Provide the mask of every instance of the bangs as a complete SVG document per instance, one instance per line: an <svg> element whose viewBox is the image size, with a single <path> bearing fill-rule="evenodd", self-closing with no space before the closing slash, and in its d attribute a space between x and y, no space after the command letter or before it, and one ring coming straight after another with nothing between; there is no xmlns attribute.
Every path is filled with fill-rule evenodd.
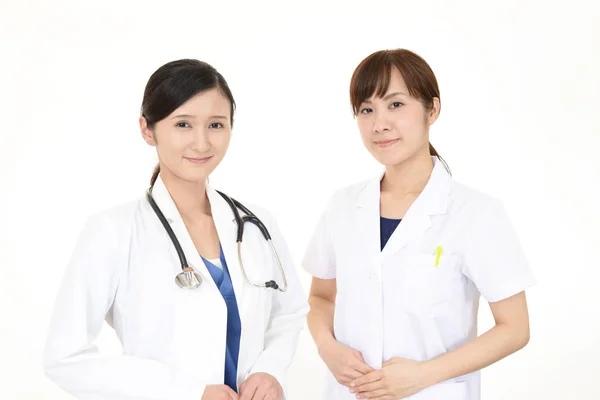
<svg viewBox="0 0 600 400"><path fill-rule="evenodd" d="M351 79L350 94L351 105L355 116L358 112L358 109L363 102L375 95L377 97L383 97L388 90L393 62L384 51L380 53L376 53L364 60L356 69Z"/></svg>

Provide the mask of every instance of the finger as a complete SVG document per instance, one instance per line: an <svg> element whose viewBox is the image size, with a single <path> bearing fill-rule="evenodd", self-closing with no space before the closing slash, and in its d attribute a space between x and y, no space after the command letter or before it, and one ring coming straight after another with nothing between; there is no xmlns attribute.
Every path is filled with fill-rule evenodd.
<svg viewBox="0 0 600 400"><path fill-rule="evenodd" d="M270 389L265 386L266 385L262 385L257 388L255 393L253 397L252 396L252 400L265 400L265 398Z"/></svg>
<svg viewBox="0 0 600 400"><path fill-rule="evenodd" d="M352 368L354 369L363 375L366 374L368 374L374 371L376 371L368 365L364 363L358 362L352 364Z"/></svg>
<svg viewBox="0 0 600 400"><path fill-rule="evenodd" d="M239 395L233 390L228 386L226 386L226 388L228 392L229 396L231 400L239 400Z"/></svg>
<svg viewBox="0 0 600 400"><path fill-rule="evenodd" d="M374 369L369 366L369 365L365 363L359 352L357 355L356 353L356 358L350 362L350 367L362 373L362 374L366 374L374 371Z"/></svg>
<svg viewBox="0 0 600 400"><path fill-rule="evenodd" d="M282 397L277 390L273 389L269 391L268 391L264 398L264 400L281 400L281 396Z"/></svg>
<svg viewBox="0 0 600 400"><path fill-rule="evenodd" d="M389 393L387 388L380 388L380 389L369 391L359 392L356 397L359 399L368 399L370 400L376 398L382 397L388 395Z"/></svg>
<svg viewBox="0 0 600 400"><path fill-rule="evenodd" d="M372 372L364 375L354 380L351 384L352 387L359 387L365 384L374 382L378 381L382 378L382 374L381 371L374 371Z"/></svg>
<svg viewBox="0 0 600 400"><path fill-rule="evenodd" d="M366 363L363 356L361 352L357 351L355 351L354 354L357 360L359 360L361 363L366 364Z"/></svg>
<svg viewBox="0 0 600 400"><path fill-rule="evenodd" d="M365 384L360 386L353 387L351 391L355 393L368 392L385 388L384 382L383 380L379 380L374 382Z"/></svg>
<svg viewBox="0 0 600 400"><path fill-rule="evenodd" d="M365 374L357 370L352 368L348 368L347 370L346 368L342 374L342 376L350 381L352 381L361 377L365 375Z"/></svg>
<svg viewBox="0 0 600 400"><path fill-rule="evenodd" d="M397 400L405 397L397 398L399 397L394 397L388 394L385 394L385 395L377 397L367 397L368 400Z"/></svg>
<svg viewBox="0 0 600 400"><path fill-rule="evenodd" d="M402 358L399 358L395 357L397 358L392 358L384 362L382 365L384 367L394 364L395 364L403 360Z"/></svg>
<svg viewBox="0 0 600 400"><path fill-rule="evenodd" d="M252 400L254 395L257 388L257 382L253 379L249 379L242 384L240 388L240 395L239 400Z"/></svg>
<svg viewBox="0 0 600 400"><path fill-rule="evenodd" d="M345 386L346 387L350 388L350 384L356 379L362 377L364 374L352 369L345 369L344 371L340 372L340 373L336 378L337 382Z"/></svg>

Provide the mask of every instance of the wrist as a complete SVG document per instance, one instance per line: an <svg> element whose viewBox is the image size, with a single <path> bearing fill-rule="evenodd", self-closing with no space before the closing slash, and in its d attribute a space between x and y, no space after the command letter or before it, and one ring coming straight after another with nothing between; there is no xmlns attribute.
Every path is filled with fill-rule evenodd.
<svg viewBox="0 0 600 400"><path fill-rule="evenodd" d="M425 361L420 363L419 380L418 385L420 386L420 390L427 388L441 382L439 375L439 370L437 367L437 362L436 358L431 360Z"/></svg>
<svg viewBox="0 0 600 400"><path fill-rule="evenodd" d="M326 333L319 338L318 341L315 341L316 346L319 354L321 355L326 351L331 348L331 346L337 342L334 336L330 333Z"/></svg>

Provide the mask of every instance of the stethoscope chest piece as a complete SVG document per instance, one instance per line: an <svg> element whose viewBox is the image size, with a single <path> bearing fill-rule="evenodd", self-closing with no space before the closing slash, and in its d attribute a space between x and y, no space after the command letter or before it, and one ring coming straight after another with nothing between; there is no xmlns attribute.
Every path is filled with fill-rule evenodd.
<svg viewBox="0 0 600 400"><path fill-rule="evenodd" d="M177 286L183 289L194 289L199 287L202 282L202 278L199 274L195 272L193 268L189 267L185 267L182 272L178 274L175 278L175 283L176 281Z"/></svg>

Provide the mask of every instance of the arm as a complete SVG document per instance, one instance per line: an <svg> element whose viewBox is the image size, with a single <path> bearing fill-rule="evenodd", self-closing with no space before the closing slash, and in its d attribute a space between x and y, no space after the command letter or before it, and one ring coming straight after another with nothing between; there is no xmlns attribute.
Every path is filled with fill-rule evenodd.
<svg viewBox="0 0 600 400"><path fill-rule="evenodd" d="M319 355L333 375L338 383L348 387L353 380L373 371L371 367L366 364L360 352L337 341L334 334L334 327L333 323L335 306L336 288L336 279L321 279L313 277L309 299L310 309L307 320L310 331L318 350Z"/></svg>
<svg viewBox="0 0 600 400"><path fill-rule="evenodd" d="M495 326L474 340L455 350L447 353L439 357L426 362L422 366L422 374L424 381L421 386L428 387L446 380L467 374L484 368L523 348L529 342L529 320L525 294L522 292L506 299L489 304L495 320Z"/></svg>
<svg viewBox="0 0 600 400"><path fill-rule="evenodd" d="M499 202L489 202L487 209L480 212L467 242L463 272L475 285L483 297L489 302L496 323L492 329L459 348L426 362L420 362L398 358L386 361L383 365L383 369L356 381L356 391L367 397L383 393L395 396L408 396L435 384L482 369L498 361L524 347L529 342L529 318L524 290L534 284L535 280L528 264L527 260L507 215Z"/></svg>
<svg viewBox="0 0 600 400"><path fill-rule="evenodd" d="M335 306L336 288L336 279L320 279L313 276L309 298L310 310L307 317L307 322L310 332L319 352L328 345L335 341L333 326L333 322Z"/></svg>
<svg viewBox="0 0 600 400"><path fill-rule="evenodd" d="M106 317L110 317L114 299L119 283L121 271L125 270L126 251L120 248L129 241L123 234L129 234L122 229L116 229L116 222L107 220L106 216L96 216L88 221L80 236L59 290L48 330L44 358L44 367L47 376L67 392L82 400L147 400L151 399L200 400L205 388L203 384L172 367L154 360L126 356L106 357L100 355L94 343L97 338Z"/></svg>
<svg viewBox="0 0 600 400"><path fill-rule="evenodd" d="M428 362L423 366L428 384L433 384L482 369L523 348L529 342L529 318L526 298L524 290L535 282L527 260L508 216L502 204L494 200L481 212L477 221L472 228L465 256L464 274L475 284L482 295L488 301L495 320L495 326L474 340L455 350Z"/></svg>
<svg viewBox="0 0 600 400"><path fill-rule="evenodd" d="M496 322L494 327L472 341L455 350L449 352L429 361L421 362L400 358L394 358L385 362L382 369L355 380L351 391L358 394L357 398L362 399L383 396L391 396L388 398L404 398L429 387L453 378L465 375L484 368L500 360L524 347L529 342L529 324L525 293L521 292L506 299L490 304Z"/></svg>
<svg viewBox="0 0 600 400"><path fill-rule="evenodd" d="M348 387L353 380L374 370L365 363L361 353L356 350L337 341L334 330L334 322L335 304L337 292L337 261L331 238L331 227L328 222L330 213L335 209L333 199L331 199L321 217L311 238L303 260L303 268L313 276L309 298L310 310L307 319L308 326L321 358L337 382Z"/></svg>

